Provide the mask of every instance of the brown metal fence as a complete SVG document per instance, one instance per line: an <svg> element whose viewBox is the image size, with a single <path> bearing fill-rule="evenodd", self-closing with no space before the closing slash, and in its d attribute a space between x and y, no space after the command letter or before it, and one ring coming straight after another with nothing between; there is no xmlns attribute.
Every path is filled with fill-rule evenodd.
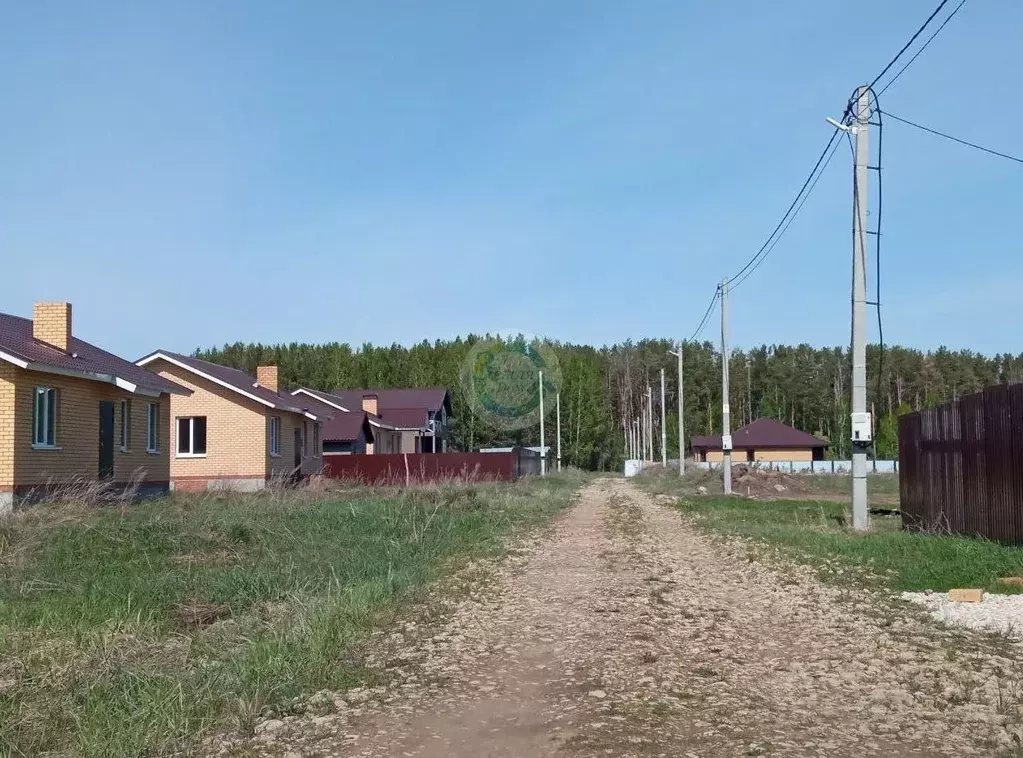
<svg viewBox="0 0 1023 758"><path fill-rule="evenodd" d="M324 454L324 474L329 477L360 481L370 484L396 485L454 480L478 481L511 480L540 473L539 454L524 448L515 448L507 453L425 453L356 455L338 454Z"/></svg>
<svg viewBox="0 0 1023 758"><path fill-rule="evenodd" d="M1010 543L1023 543L1023 384L995 386L933 409L907 414L899 419L900 498L904 526L917 529L934 529L985 537Z"/></svg>

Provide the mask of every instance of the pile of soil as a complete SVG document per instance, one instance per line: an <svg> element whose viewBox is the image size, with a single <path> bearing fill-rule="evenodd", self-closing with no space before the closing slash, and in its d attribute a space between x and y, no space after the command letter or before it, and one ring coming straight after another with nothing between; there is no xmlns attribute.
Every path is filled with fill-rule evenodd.
<svg viewBox="0 0 1023 758"><path fill-rule="evenodd" d="M732 485L734 494L758 498L789 498L811 492L811 482L807 481L804 475L788 473L754 466L734 465Z"/></svg>

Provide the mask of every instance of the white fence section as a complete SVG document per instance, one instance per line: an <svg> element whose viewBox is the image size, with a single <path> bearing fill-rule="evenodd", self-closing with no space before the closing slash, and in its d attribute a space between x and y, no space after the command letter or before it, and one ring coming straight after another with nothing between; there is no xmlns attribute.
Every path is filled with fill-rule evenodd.
<svg viewBox="0 0 1023 758"><path fill-rule="evenodd" d="M767 470L774 470L792 473L823 474L847 475L851 473L852 460L791 461L766 461L750 462L733 460L733 466L745 465ZM867 474L889 474L898 473L898 460L867 460ZM695 462L696 467L705 470L711 470L721 468L721 463L703 462Z"/></svg>

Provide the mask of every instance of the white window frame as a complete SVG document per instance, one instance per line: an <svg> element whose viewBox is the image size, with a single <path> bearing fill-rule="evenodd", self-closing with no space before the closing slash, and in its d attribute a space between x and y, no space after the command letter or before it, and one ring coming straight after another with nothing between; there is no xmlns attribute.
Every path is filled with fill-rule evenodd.
<svg viewBox="0 0 1023 758"><path fill-rule="evenodd" d="M33 449L50 450L58 449L56 443L56 426L58 395L56 388L37 385L34 389L33 400L33 421L32 444ZM41 441L38 435L40 418L42 418L43 426L43 436ZM48 439L49 434L52 427L52 439ZM45 399L40 405L40 397Z"/></svg>
<svg viewBox="0 0 1023 758"><path fill-rule="evenodd" d="M160 412L158 403L150 402L147 405L147 452L151 454L159 454L159 430Z"/></svg>
<svg viewBox="0 0 1023 758"><path fill-rule="evenodd" d="M280 444L281 418L278 416L271 416L269 419L269 431L268 436L269 454L273 457L280 457Z"/></svg>
<svg viewBox="0 0 1023 758"><path fill-rule="evenodd" d="M189 420L189 450L195 450L194 439L195 420L198 418L207 418L207 424L206 430L207 434L207 451L208 449L208 437L209 429L208 418L203 416L182 416L177 418L175 424L176 434L180 434L180 420ZM175 443L175 454L177 458L203 458L207 457L207 453L198 453L190 452L184 453L180 452L180 438Z"/></svg>
<svg viewBox="0 0 1023 758"><path fill-rule="evenodd" d="M120 402L121 425L120 432L120 442L121 440L120 451L123 453L131 453L131 418L132 412L130 399L122 399Z"/></svg>

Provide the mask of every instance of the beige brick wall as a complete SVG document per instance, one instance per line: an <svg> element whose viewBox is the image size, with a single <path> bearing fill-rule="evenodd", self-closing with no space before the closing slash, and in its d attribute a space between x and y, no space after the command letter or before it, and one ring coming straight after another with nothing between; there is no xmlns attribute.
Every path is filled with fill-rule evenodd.
<svg viewBox="0 0 1023 758"><path fill-rule="evenodd" d="M15 381L17 368L7 363L0 363L0 493L11 491L14 486L14 437L15 415Z"/></svg>
<svg viewBox="0 0 1023 758"><path fill-rule="evenodd" d="M419 435L416 431L404 431L399 433L401 438L399 452L404 453L417 453L417 439Z"/></svg>
<svg viewBox="0 0 1023 758"><path fill-rule="evenodd" d="M790 449L792 450L754 450L754 461L809 461L813 459L812 450L808 449L800 450ZM747 450L732 450L732 457L733 464L747 462ZM708 451L706 460L715 463L720 463L723 459L723 451Z"/></svg>
<svg viewBox="0 0 1023 758"><path fill-rule="evenodd" d="M170 407L171 423L170 442L171 446L170 473L173 480L262 479L293 470L295 457L295 428L301 429L303 439L307 439L302 466L303 475L320 470L322 460L311 457L312 421L298 414L272 409L163 360L157 360L147 365L148 369L193 391L191 396L173 396ZM177 418L204 415L207 419L207 452L204 458L178 457L175 452L177 448ZM270 419L273 415L281 418L280 456L271 456L269 450Z"/></svg>
<svg viewBox="0 0 1023 758"><path fill-rule="evenodd" d="M270 456L268 443L266 450L266 468L270 476L291 473L295 466L295 429L299 431L301 439L307 441L305 448L305 455L301 461L303 475L312 473L320 467L319 463L311 458L312 422L299 414L269 410L266 425L266 434L269 435L269 417L276 414L281 420L280 456Z"/></svg>
<svg viewBox="0 0 1023 758"><path fill-rule="evenodd" d="M72 329L72 307L70 303L35 303L33 310L33 334L34 338L56 347L63 351L68 352Z"/></svg>
<svg viewBox="0 0 1023 758"><path fill-rule="evenodd" d="M143 470L145 482L167 482L169 478L169 400L167 394L156 399L132 394L106 383L23 370L15 368L15 403L13 445L14 485L19 488L40 486L52 481L65 480L73 476L97 478L99 466L99 401L113 401L115 412L114 447L114 482L126 482L138 468ZM58 390L56 429L56 450L37 450L32 447L33 406L35 389L40 386L52 387ZM132 425L133 450L129 453L121 453L119 446L120 403L121 399L131 399L133 408ZM147 428L146 402L155 402L160 406L159 453L152 455L147 453L145 444Z"/></svg>
<svg viewBox="0 0 1023 758"><path fill-rule="evenodd" d="M146 368L193 391L191 396L176 395L171 398L170 411L171 422L170 439L171 452L170 471L171 478L265 478L267 471L267 418L264 412L265 407L239 394L162 360L157 360L147 364ZM207 455L202 458L177 457L177 418L204 415L207 419Z"/></svg>

